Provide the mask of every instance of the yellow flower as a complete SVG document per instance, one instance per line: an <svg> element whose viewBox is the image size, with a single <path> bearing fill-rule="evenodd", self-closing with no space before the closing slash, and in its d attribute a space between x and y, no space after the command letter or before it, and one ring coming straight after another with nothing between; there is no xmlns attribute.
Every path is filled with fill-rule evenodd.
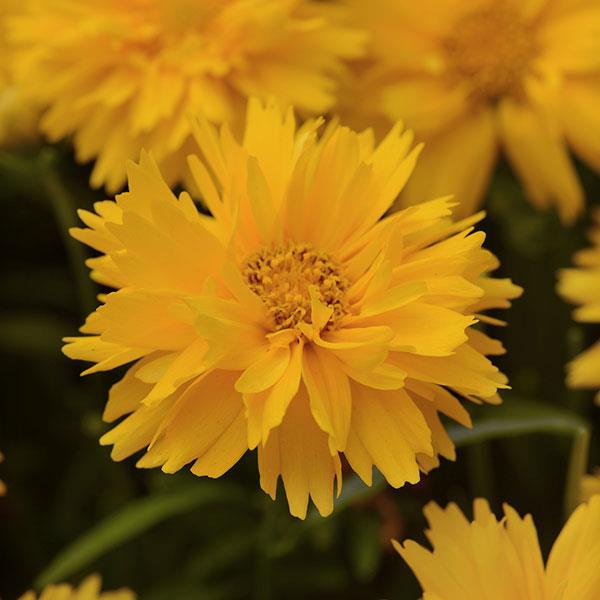
<svg viewBox="0 0 600 600"><path fill-rule="evenodd" d="M410 540L401 545L394 541L394 546L414 572L424 592L423 600L506 600L510 599L535 600L597 600L600 596L600 570L597 565L600 552L600 496L595 496L586 504L580 505L571 516L554 543L545 568L531 515L521 518L511 506L504 504L504 518L499 522L491 511L486 500L478 499L474 501L474 520L470 523L455 504L449 504L444 510L432 502L423 509L430 527L426 534L434 550L429 550Z"/></svg>
<svg viewBox="0 0 600 600"><path fill-rule="evenodd" d="M15 50L8 38L8 20L19 12L23 4L15 0L0 0L0 53L2 57L0 64L0 147L10 147L28 143L35 141L38 135L38 125L40 109L32 99L22 88L15 63Z"/></svg>
<svg viewBox="0 0 600 600"><path fill-rule="evenodd" d="M506 379L484 355L503 353L502 345L471 327L486 308L505 307L521 288L485 275L499 264L494 256L481 248L484 237L467 223L451 225L451 202L444 198L383 218L413 169L419 149L410 150L413 135L397 125L377 148L371 131L359 134L333 123L319 139L316 134L319 121L309 121L297 129L292 111L250 100L243 143L236 142L227 125L219 133L203 118L194 125L194 133L205 161L191 156L189 165L212 217L199 212L187 193L174 198L151 158L144 154L139 166L129 165L129 192L95 205L96 213L80 212L87 229L73 229L73 236L104 254L90 261L93 279L115 288L80 329L86 336L69 339L64 351L69 357L98 363L84 373L108 370L136 360L123 379L112 388L104 417L108 422L132 413L102 438L101 443L114 445L112 456L117 461L147 447L138 464L172 473L191 462L194 474L219 478L249 449L258 448L261 487L273 497L281 474L292 514L305 517L309 494L323 515L333 511L333 479L341 480L340 453L369 485L374 464L394 487L419 481L421 472L438 465L438 454L454 459L454 448L439 419L440 412L468 426L470 418L456 396L497 403L496 389L506 387Z"/></svg>
<svg viewBox="0 0 600 600"><path fill-rule="evenodd" d="M22 49L20 67L32 91L47 108L41 127L52 142L72 135L78 161L97 159L90 181L95 188L105 185L109 191L117 191L126 183L125 160L138 160L142 148L151 151L169 182L181 180L192 144L188 115L202 112L213 122L242 122L247 96L274 97L297 107L302 113L315 114L325 111L334 103L335 79L343 68L343 59L357 56L362 51L364 36L339 24L339 7L313 0L112 0L95 3L76 0L30 0L28 14L13 22L13 37Z"/></svg>
<svg viewBox="0 0 600 600"><path fill-rule="evenodd" d="M87 577L76 589L68 584L54 584L46 586L40 595L38 600L135 600L136 596L131 590L124 588L109 592L101 592L101 578L96 573ZM29 591L21 596L19 600L36 600L38 597L33 591Z"/></svg>
<svg viewBox="0 0 600 600"><path fill-rule="evenodd" d="M352 11L352 21L370 31L372 40L369 65L361 64L354 87L362 91L342 99L341 112L370 123L383 116L390 122L402 117L427 144L418 168L401 199L401 205L411 205L442 193L455 193L461 202L460 213L469 215L480 205L500 148L521 180L531 202L540 210L555 204L564 222L572 222L583 207L583 192L568 151L569 146L594 168L600 170L600 117L597 108L600 103L600 6L597 0L424 0L417 2L410 0L346 0Z"/></svg>
<svg viewBox="0 0 600 600"><path fill-rule="evenodd" d="M579 251L573 259L578 268L565 269L559 272L558 292L567 300L580 306L574 311L573 316L576 321L596 323L600 322L600 209L595 212L596 225L590 236L592 243L592 247ZM574 388L600 388L600 341L597 342L573 360L567 367L567 384ZM595 398L597 404L600 404L600 391Z"/></svg>

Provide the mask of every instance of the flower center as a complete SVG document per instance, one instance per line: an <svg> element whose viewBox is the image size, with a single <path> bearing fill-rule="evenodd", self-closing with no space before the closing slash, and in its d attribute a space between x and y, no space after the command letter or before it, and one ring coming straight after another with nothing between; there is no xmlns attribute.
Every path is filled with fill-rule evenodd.
<svg viewBox="0 0 600 600"><path fill-rule="evenodd" d="M443 42L450 74L453 79L468 80L472 86L471 96L473 101L495 100L506 95L521 95L523 77L529 69L536 50L536 45L531 27L522 18L515 7L508 2L500 0L493 0L484 8L467 14L455 24L454 30Z"/></svg>
<svg viewBox="0 0 600 600"><path fill-rule="evenodd" d="M242 273L250 289L260 297L264 304L276 330L291 328L302 322L311 323L311 308L310 287L314 286L321 302L334 310L325 328L332 329L338 320L348 312L345 296L349 283L342 273L339 267L328 254L316 250L310 244L289 242L284 244L263 248L250 256L245 263Z"/></svg>

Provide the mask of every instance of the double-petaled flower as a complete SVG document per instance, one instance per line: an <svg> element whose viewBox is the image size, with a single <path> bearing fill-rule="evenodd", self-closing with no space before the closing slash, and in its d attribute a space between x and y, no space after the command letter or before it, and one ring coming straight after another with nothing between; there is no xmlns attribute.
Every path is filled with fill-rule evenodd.
<svg viewBox="0 0 600 600"><path fill-rule="evenodd" d="M341 455L368 485L375 465L394 488L419 481L422 472L437 466L439 455L454 459L454 447L440 420L441 413L467 426L471 423L460 399L495 403L507 381L486 356L502 353L502 346L473 325L480 321L498 323L480 314L487 309L506 307L521 291L508 280L489 277L499 263L482 245L485 236L471 227L481 216L454 225L450 218L453 202L446 197L385 216L411 174L420 148L411 150L412 136L397 124L377 147L370 132L359 134L333 123L318 137L319 120L297 126L292 112L250 101L244 139L238 142L225 124L219 132L203 118L193 124L202 159L193 155L188 162L207 211L200 211L186 192L175 198L149 155L129 167L129 191L79 214L88 228L73 230L73 236L102 253L89 261L95 281L114 288L81 329L83 337L70 338L64 350L69 357L95 362L86 374L133 363L122 380L111 389L104 417L108 421L126 417L102 438L117 461L145 448L137 464L173 473L189 463L194 474L219 478L249 449L257 449L261 487L273 497L281 475L292 514L305 517L309 495L323 515L332 512L334 478L341 485Z"/></svg>

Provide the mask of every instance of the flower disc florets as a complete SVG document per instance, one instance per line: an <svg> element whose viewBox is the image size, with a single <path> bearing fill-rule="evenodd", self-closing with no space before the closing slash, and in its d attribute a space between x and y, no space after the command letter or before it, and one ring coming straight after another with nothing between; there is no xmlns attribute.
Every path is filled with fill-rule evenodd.
<svg viewBox="0 0 600 600"><path fill-rule="evenodd" d="M475 103L486 101L494 101L506 95L521 97L523 90L522 86L525 76L532 66L532 61L536 53L535 31L527 21L523 19L516 7L508 3L500 1L464 14L455 25L450 33L442 42L446 55L450 84L457 84L468 81L472 87L471 98Z"/></svg>
<svg viewBox="0 0 600 600"><path fill-rule="evenodd" d="M328 254L316 251L310 244L289 243L261 249L249 257L243 270L243 276L249 287L265 304L275 330L293 328L302 322L311 323L311 288L316 294L319 300L333 312L325 328L332 329L338 320L346 314L347 310L345 295L349 285L340 268Z"/></svg>

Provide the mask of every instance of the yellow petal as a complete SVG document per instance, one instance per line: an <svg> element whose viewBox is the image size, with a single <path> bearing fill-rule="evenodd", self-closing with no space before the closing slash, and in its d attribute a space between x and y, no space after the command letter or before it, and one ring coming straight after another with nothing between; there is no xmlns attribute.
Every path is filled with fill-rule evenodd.
<svg viewBox="0 0 600 600"><path fill-rule="evenodd" d="M332 449L342 451L345 446L350 425L351 405L351 395L349 381L337 358L329 352L309 344L304 351L302 370L302 377L308 391L311 411L315 420L321 429L330 436Z"/></svg>
<svg viewBox="0 0 600 600"><path fill-rule="evenodd" d="M235 384L235 389L241 393L248 394L260 392L274 385L281 377L289 365L291 353L289 347L277 347L271 346L253 363L240 375Z"/></svg>
<svg viewBox="0 0 600 600"><path fill-rule="evenodd" d="M565 82L561 98L561 121L564 127L567 140L577 153L595 169L600 172L600 116L596 108L600 103L600 80L597 76L582 78L568 78Z"/></svg>
<svg viewBox="0 0 600 600"><path fill-rule="evenodd" d="M148 362L147 358L139 361L133 366L128 369L124 377L110 388L109 393L108 400L103 413L103 420L106 422L112 422L124 415L133 412L140 404L143 399L149 392L152 386L144 382L137 378L137 373Z"/></svg>
<svg viewBox="0 0 600 600"><path fill-rule="evenodd" d="M297 394L300 384L302 368L303 342L297 342L292 345L290 357L285 370L271 388L258 393L244 394L244 402L246 407L248 446L252 449L256 447L259 442L266 443L272 429L279 426L293 397Z"/></svg>
<svg viewBox="0 0 600 600"><path fill-rule="evenodd" d="M115 427L101 437L100 445L113 445L111 456L115 461L119 461L150 445L157 431L169 413L175 401L176 397L172 395L150 406L142 405Z"/></svg>
<svg viewBox="0 0 600 600"><path fill-rule="evenodd" d="M244 409L241 394L234 390L235 373L217 370L198 379L187 388L171 411L166 426L162 428L160 435L155 443L157 449L166 459L162 468L167 473L175 472L191 461L196 460L193 472L198 475L220 476L237 462L247 449L245 430L243 420ZM224 451L220 457L218 450Z"/></svg>
<svg viewBox="0 0 600 600"><path fill-rule="evenodd" d="M445 308L422 302L412 302L395 313L391 322L393 326L395 335L390 344L391 349L400 350L404 349L421 355L432 356L447 356L453 353L456 348L467 340L466 329L476 321L472 317L463 315Z"/></svg>
<svg viewBox="0 0 600 600"><path fill-rule="evenodd" d="M302 519L306 517L309 496L312 499L321 515L326 516L333 511L333 483L334 477L341 481L341 465L337 455L332 456L329 449L328 437L317 425L312 416L306 391L302 387L291 403L280 427L272 431L266 444L259 445L258 452L261 488L275 499L278 477L282 478L291 514Z"/></svg>
<svg viewBox="0 0 600 600"><path fill-rule="evenodd" d="M358 384L352 384L352 430L370 457L373 464L378 468L393 487L400 487L406 483L415 483L419 481L420 475L415 453L432 454L431 433L422 415L408 394L402 390L386 391L370 389ZM347 457L352 466L357 452L353 447ZM357 472L365 469L361 465L364 461L364 456L357 465Z"/></svg>
<svg viewBox="0 0 600 600"><path fill-rule="evenodd" d="M481 204L497 154L497 139L496 128L491 110L481 110L450 125L443 131L428 140L413 175L399 201L400 206L404 207L424 202L445 194L453 194L460 207L454 212L455 217L467 216L475 212Z"/></svg>
<svg viewBox="0 0 600 600"><path fill-rule="evenodd" d="M383 89L381 96L381 108L391 121L402 119L421 136L427 136L438 132L448 127L466 112L468 105L465 91L458 87L450 87L442 80L435 77L422 76L408 78L393 83Z"/></svg>
<svg viewBox="0 0 600 600"><path fill-rule="evenodd" d="M600 596L600 571L598 567L598 558L600 554L600 496L595 496L590 499L589 503L580 505L571 516L552 547L547 565L547 579L548 591L551 597L559 597L568 600L594 600Z"/></svg>
<svg viewBox="0 0 600 600"><path fill-rule="evenodd" d="M493 396L499 388L506 388L505 379L489 360L474 350L467 344L462 344L451 357L429 357L406 353L395 352L390 355L390 361L397 366L407 372L409 377L426 382L451 387L464 394L473 394L487 399Z"/></svg>
<svg viewBox="0 0 600 600"><path fill-rule="evenodd" d="M538 36L538 42L541 46L541 60L564 72L576 73L596 71L600 68L600 8L594 6L587 9L577 10L568 15L564 15L560 18L550 20L541 30Z"/></svg>
<svg viewBox="0 0 600 600"><path fill-rule="evenodd" d="M569 386L577 388L587 388L600 386L600 340L576 357L568 366L567 382Z"/></svg>
<svg viewBox="0 0 600 600"><path fill-rule="evenodd" d="M556 204L561 218L565 223L572 223L583 208L583 192L563 140L559 138L533 109L525 105L506 99L500 105L501 137L510 162L522 180L530 200L539 208L545 208L552 204Z"/></svg>

